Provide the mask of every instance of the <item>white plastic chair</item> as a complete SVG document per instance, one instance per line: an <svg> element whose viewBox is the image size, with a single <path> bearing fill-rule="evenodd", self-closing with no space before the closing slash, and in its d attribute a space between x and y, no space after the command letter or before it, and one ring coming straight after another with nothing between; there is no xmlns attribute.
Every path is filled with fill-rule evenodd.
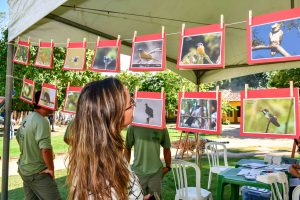
<svg viewBox="0 0 300 200"><path fill-rule="evenodd" d="M288 179L285 173L283 172L277 172L273 174L275 175L277 179L277 183L281 184L282 186L282 190L283 190L281 195L283 199L284 200L288 200L289 198L289 186Z"/></svg>
<svg viewBox="0 0 300 200"><path fill-rule="evenodd" d="M264 158L264 162L269 163L267 164L272 164L273 156L271 155L265 155Z"/></svg>
<svg viewBox="0 0 300 200"><path fill-rule="evenodd" d="M176 193L175 200L180 200L178 199L187 200L205 200L207 199L212 200L212 196L211 192L201 188L200 184L201 182L201 175L200 168L194 163L187 162L182 160L172 160L172 171L174 179L176 189ZM195 180L196 178L196 187L189 187L188 184L187 168L189 167L194 168L196 175Z"/></svg>
<svg viewBox="0 0 300 200"><path fill-rule="evenodd" d="M273 156L272 161L272 163L276 165L280 165L282 161L282 156Z"/></svg>
<svg viewBox="0 0 300 200"><path fill-rule="evenodd" d="M208 187L206 188L210 189L212 177L212 174L218 174L223 171L229 168L227 160L227 149L225 145L217 142L209 142L205 144L205 151L206 151L209 163L210 169L208 183ZM224 162L224 166L219 164L220 149L221 150L223 151Z"/></svg>
<svg viewBox="0 0 300 200"><path fill-rule="evenodd" d="M296 186L298 187L295 187L292 193L292 200L299 200L300 198L299 199L300 195L300 185Z"/></svg>
<svg viewBox="0 0 300 200"><path fill-rule="evenodd" d="M276 174L277 173L271 173L269 174L257 176L256 180L260 182L262 182L270 185L272 193L272 200L284 200L284 195L280 192L278 184L278 178Z"/></svg>

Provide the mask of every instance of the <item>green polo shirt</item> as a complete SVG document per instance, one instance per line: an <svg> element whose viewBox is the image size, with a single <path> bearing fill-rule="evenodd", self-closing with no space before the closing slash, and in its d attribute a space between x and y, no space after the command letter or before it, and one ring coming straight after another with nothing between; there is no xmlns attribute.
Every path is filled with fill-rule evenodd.
<svg viewBox="0 0 300 200"><path fill-rule="evenodd" d="M32 175L38 173L47 168L42 156L42 149L52 149L51 142L50 129L50 125L48 119L47 119L36 112L31 112L28 116L24 118L18 131L16 137L20 147L20 153L21 151L20 157L18 162L20 174L27 176Z"/></svg>
<svg viewBox="0 0 300 200"><path fill-rule="evenodd" d="M134 162L132 168L137 175L141 176L145 176L154 174L158 172L163 167L162 163L160 159L160 145L164 148L170 148L171 145L169 135L167 129L160 130L156 129L148 128L134 126L130 126L127 130L126 141L126 148L131 149L134 145Z"/></svg>

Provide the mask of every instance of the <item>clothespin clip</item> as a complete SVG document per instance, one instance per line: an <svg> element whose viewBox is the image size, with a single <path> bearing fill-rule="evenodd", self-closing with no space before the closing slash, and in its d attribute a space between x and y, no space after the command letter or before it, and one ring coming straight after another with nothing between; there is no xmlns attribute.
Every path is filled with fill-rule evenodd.
<svg viewBox="0 0 300 200"><path fill-rule="evenodd" d="M69 37L67 40L67 49L69 47L70 39Z"/></svg>
<svg viewBox="0 0 300 200"><path fill-rule="evenodd" d="M18 39L18 44L20 40L20 37L19 35L17 41Z"/></svg>
<svg viewBox="0 0 300 200"><path fill-rule="evenodd" d="M70 86L70 82L68 82L67 86L67 90L68 90Z"/></svg>
<svg viewBox="0 0 300 200"><path fill-rule="evenodd" d="M217 101L218 99L219 93L218 95L219 91L219 85L217 85L216 88L216 97Z"/></svg>
<svg viewBox="0 0 300 200"><path fill-rule="evenodd" d="M185 96L185 86L183 86L182 91L182 98L186 97Z"/></svg>
<svg viewBox="0 0 300 200"><path fill-rule="evenodd" d="M85 87L85 83L83 83L82 87L84 88Z"/></svg>
<svg viewBox="0 0 300 200"><path fill-rule="evenodd" d="M245 99L249 98L247 96L248 87L248 84L245 84Z"/></svg>
<svg viewBox="0 0 300 200"><path fill-rule="evenodd" d="M122 36L118 35L117 40L117 47L119 45L120 39L120 37Z"/></svg>
<svg viewBox="0 0 300 200"><path fill-rule="evenodd" d="M83 38L83 49L85 47L86 43L86 38Z"/></svg>
<svg viewBox="0 0 300 200"><path fill-rule="evenodd" d="M135 87L134 98L137 98L137 94L139 87L137 86Z"/></svg>
<svg viewBox="0 0 300 200"><path fill-rule="evenodd" d="M39 48L41 45L40 42L41 44L41 39L39 39Z"/></svg>
<svg viewBox="0 0 300 200"><path fill-rule="evenodd" d="M52 38L50 42L51 42L51 47L55 46L54 45L54 40Z"/></svg>
<svg viewBox="0 0 300 200"><path fill-rule="evenodd" d="M182 24L182 28L181 35L184 36L185 28L185 24Z"/></svg>
<svg viewBox="0 0 300 200"><path fill-rule="evenodd" d="M161 90L161 99L163 99L164 95L164 87L162 87Z"/></svg>
<svg viewBox="0 0 300 200"><path fill-rule="evenodd" d="M135 39L137 35L137 31L134 31L134 34L132 42L135 42Z"/></svg>
<svg viewBox="0 0 300 200"><path fill-rule="evenodd" d="M26 77L24 74L23 78L23 82L26 78Z"/></svg>
<svg viewBox="0 0 300 200"><path fill-rule="evenodd" d="M252 10L249 10L249 26L253 25L252 24Z"/></svg>
<svg viewBox="0 0 300 200"><path fill-rule="evenodd" d="M293 89L293 81L290 81L290 96L293 97L294 96L293 91L294 87Z"/></svg>
<svg viewBox="0 0 300 200"><path fill-rule="evenodd" d="M57 78L55 78L55 85L57 88L57 82L58 84Z"/></svg>
<svg viewBox="0 0 300 200"><path fill-rule="evenodd" d="M224 16L225 15L221 14L220 19L220 28L223 29L224 27Z"/></svg>
<svg viewBox="0 0 300 200"><path fill-rule="evenodd" d="M27 41L29 45L30 41L30 36L29 36Z"/></svg>
<svg viewBox="0 0 300 200"><path fill-rule="evenodd" d="M99 46L100 38L100 36L98 36L97 39L97 46Z"/></svg>
<svg viewBox="0 0 300 200"><path fill-rule="evenodd" d="M162 39L164 39L164 32L165 28L166 27L162 26Z"/></svg>

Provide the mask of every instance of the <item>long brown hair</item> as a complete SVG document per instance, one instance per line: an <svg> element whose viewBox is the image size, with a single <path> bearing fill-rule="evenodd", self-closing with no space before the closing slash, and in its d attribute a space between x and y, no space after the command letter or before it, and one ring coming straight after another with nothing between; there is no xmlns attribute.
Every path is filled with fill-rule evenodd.
<svg viewBox="0 0 300 200"><path fill-rule="evenodd" d="M92 82L85 86L78 100L76 115L70 130L70 137L69 160L67 182L70 188L69 195L69 199L87 199L89 195L93 195L93 199L112 199L112 193L117 194L117 199L128 199L128 192L129 172L127 164L123 156L122 152L124 148L124 142L121 133L123 123L126 104L126 99L125 88L120 81L114 78L109 78L104 80Z"/></svg>

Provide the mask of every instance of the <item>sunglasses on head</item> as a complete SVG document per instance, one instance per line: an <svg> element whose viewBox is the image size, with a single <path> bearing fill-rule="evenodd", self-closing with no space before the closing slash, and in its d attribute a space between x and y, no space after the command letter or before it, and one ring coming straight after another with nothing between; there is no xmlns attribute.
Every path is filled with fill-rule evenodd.
<svg viewBox="0 0 300 200"><path fill-rule="evenodd" d="M128 110L135 107L136 105L135 99L131 97L130 100L130 106L125 109L126 112Z"/></svg>

